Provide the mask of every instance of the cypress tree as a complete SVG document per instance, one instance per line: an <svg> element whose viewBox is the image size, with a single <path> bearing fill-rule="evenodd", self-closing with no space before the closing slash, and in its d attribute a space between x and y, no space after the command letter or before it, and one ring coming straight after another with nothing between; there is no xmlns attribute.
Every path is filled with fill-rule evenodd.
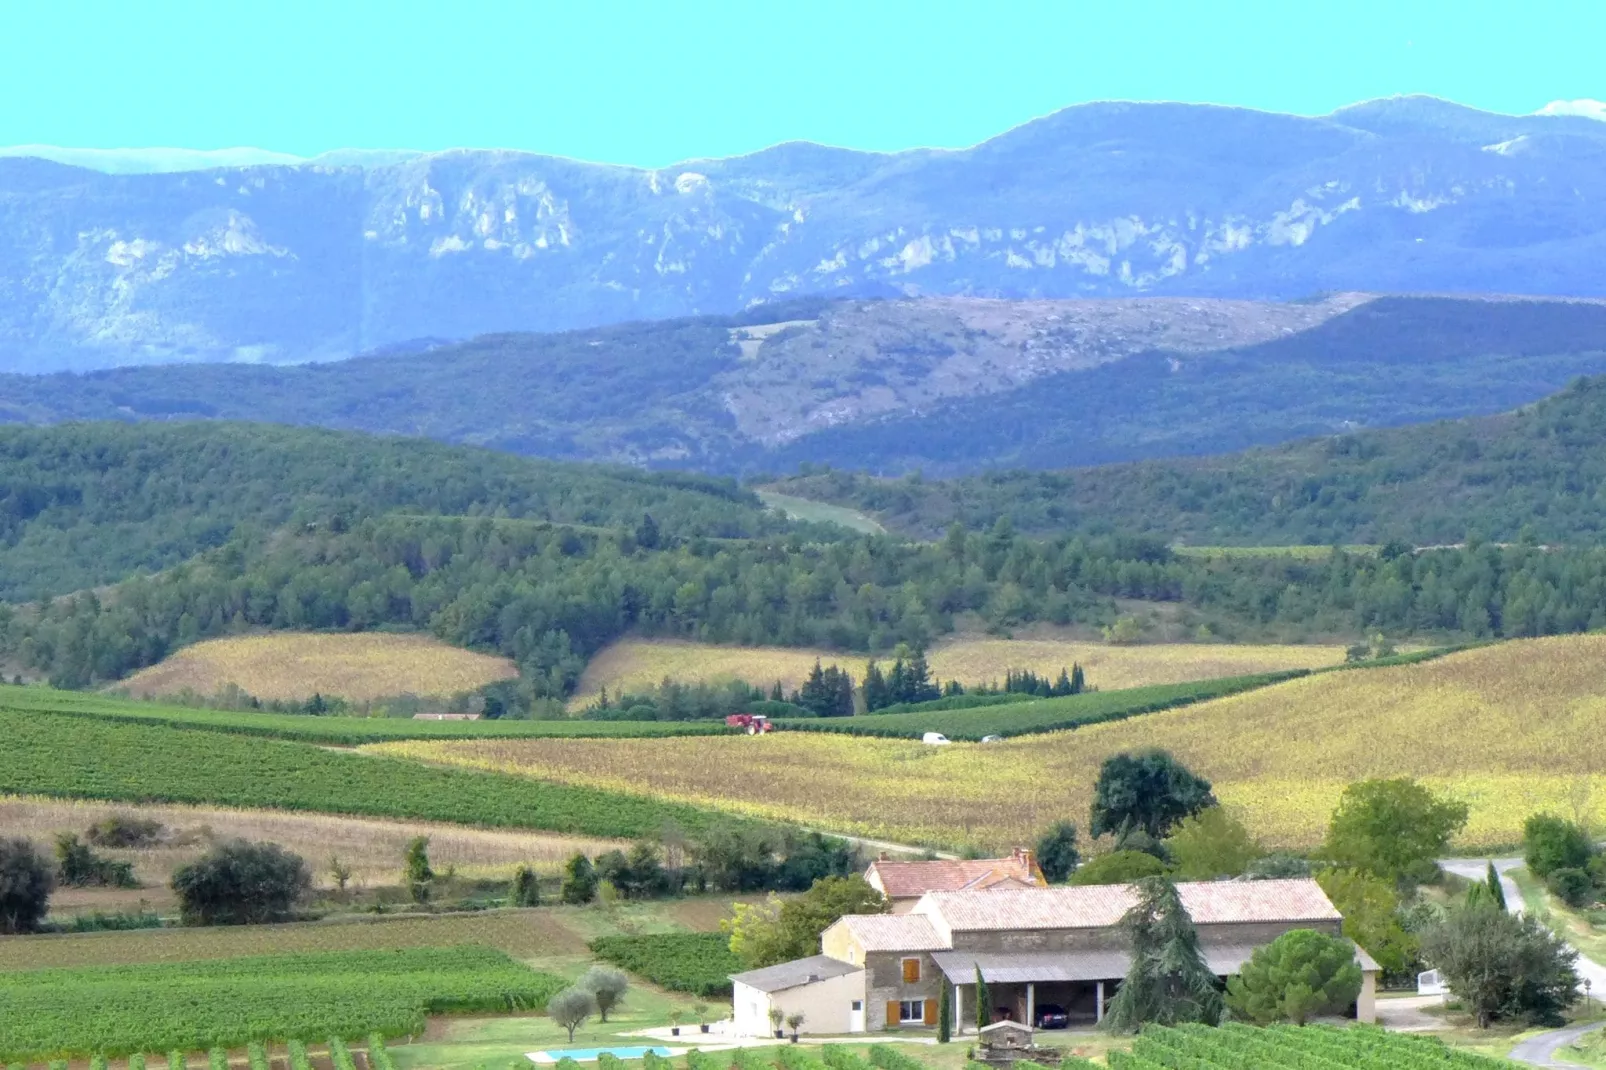
<svg viewBox="0 0 1606 1070"><path fill-rule="evenodd" d="M978 966L975 972L976 1004L976 1024L978 1031L991 1024L990 996L987 985Z"/></svg>
<svg viewBox="0 0 1606 1070"><path fill-rule="evenodd" d="M941 981L940 989L938 1015L938 1043L945 1044L950 1042L953 1028L953 1017L952 1002L949 984L945 978Z"/></svg>
<svg viewBox="0 0 1606 1070"><path fill-rule="evenodd" d="M870 661L867 666L864 679L863 690L867 712L873 712L892 704L886 678L875 661Z"/></svg>
<svg viewBox="0 0 1606 1070"><path fill-rule="evenodd" d="M1486 882L1488 889L1490 901L1502 911L1506 911L1508 907L1502 883L1492 860L1488 864L1486 875Z"/></svg>
<svg viewBox="0 0 1606 1070"><path fill-rule="evenodd" d="M1078 664L1073 663L1070 680L1071 688L1071 694L1079 694L1085 691L1085 676L1082 667Z"/></svg>

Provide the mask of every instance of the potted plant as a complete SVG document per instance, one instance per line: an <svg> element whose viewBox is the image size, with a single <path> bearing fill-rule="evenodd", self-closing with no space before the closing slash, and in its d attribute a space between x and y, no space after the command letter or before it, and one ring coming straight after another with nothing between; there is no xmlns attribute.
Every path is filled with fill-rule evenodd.
<svg viewBox="0 0 1606 1070"><path fill-rule="evenodd" d="M672 1036L680 1036L680 1024L684 1017L684 1012L677 1010L672 1012L669 1016L672 1024Z"/></svg>
<svg viewBox="0 0 1606 1070"><path fill-rule="evenodd" d="M700 1002L694 1004L693 1009L693 1013L697 1019L700 1027L700 1032L706 1034L710 1032L710 1026L707 1020L708 1013L710 1009L708 1004Z"/></svg>
<svg viewBox="0 0 1606 1070"><path fill-rule="evenodd" d="M778 1039L783 1039L785 1034L782 1028L784 1013L779 1007L771 1007L768 1016L771 1022L775 1037Z"/></svg>
<svg viewBox="0 0 1606 1070"><path fill-rule="evenodd" d="M798 1012L787 1016L785 1020L787 1025L791 1031L790 1041L795 1044L799 1042L799 1032L800 1026L805 1022L805 1014Z"/></svg>

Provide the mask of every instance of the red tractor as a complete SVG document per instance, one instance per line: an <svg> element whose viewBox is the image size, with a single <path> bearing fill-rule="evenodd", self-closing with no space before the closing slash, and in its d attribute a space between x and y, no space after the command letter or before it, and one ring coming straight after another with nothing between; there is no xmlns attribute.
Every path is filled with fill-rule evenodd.
<svg viewBox="0 0 1606 1070"><path fill-rule="evenodd" d="M775 728L765 715L759 714L739 713L727 716L726 721L727 726L735 728L742 728L750 735L762 734L771 732Z"/></svg>

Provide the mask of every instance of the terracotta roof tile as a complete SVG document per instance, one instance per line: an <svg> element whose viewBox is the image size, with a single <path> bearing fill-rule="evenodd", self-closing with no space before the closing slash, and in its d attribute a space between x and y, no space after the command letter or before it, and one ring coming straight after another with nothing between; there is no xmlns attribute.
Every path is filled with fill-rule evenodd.
<svg viewBox="0 0 1606 1070"><path fill-rule="evenodd" d="M1114 926L1137 899L1131 885L1097 886L1017 889L1006 888L965 892L934 892L921 900L915 911L936 914L954 932L977 931L1090 928ZM1342 918L1313 879L1179 883L1178 888L1182 901L1196 924L1310 921L1336 921Z"/></svg>
<svg viewBox="0 0 1606 1070"><path fill-rule="evenodd" d="M916 951L941 949L948 946L926 917L912 914L899 915L884 914L880 915L852 915L843 917L839 923L846 925L865 951Z"/></svg>
<svg viewBox="0 0 1606 1070"><path fill-rule="evenodd" d="M911 862L879 861L872 864L866 876L878 878L885 895L891 898L916 897L932 891L957 891L971 887L980 887L1008 880L1035 886L1036 881L1027 864L1021 859L1010 857L997 859L916 861Z"/></svg>

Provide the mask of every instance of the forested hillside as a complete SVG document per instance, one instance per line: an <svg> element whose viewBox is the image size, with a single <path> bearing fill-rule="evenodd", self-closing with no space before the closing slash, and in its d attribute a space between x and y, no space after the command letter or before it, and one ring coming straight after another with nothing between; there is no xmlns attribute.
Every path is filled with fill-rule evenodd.
<svg viewBox="0 0 1606 1070"><path fill-rule="evenodd" d="M822 544L790 536L759 540L676 539L649 549L633 533L508 520L392 516L276 534L246 533L167 573L39 606L0 610L0 657L70 687L114 680L197 638L250 628L419 629L456 644L506 654L519 662L525 701L567 694L590 655L626 631L748 644L811 645L852 653L928 643L968 613L999 631L1037 622L1115 626L1122 639L1141 639L1146 623L1120 598L1167 605L1175 626L1225 638L1357 636L1375 631L1465 637L1535 635L1606 627L1606 549L1549 552L1532 546L1368 555L1189 557L1144 540L1029 540L998 529L921 544L871 536Z"/></svg>
<svg viewBox="0 0 1606 1070"><path fill-rule="evenodd" d="M1526 539L1546 544L1595 545L1606 537L1606 376L1578 380L1559 394L1512 413L1386 430L1354 432L1217 457L1177 459L1052 472L1005 471L939 482L912 478L885 480L845 471L816 471L776 486L788 493L866 510L894 530L934 538L953 523L984 530L1006 515L1018 530L1030 534L1123 532L1200 545L1409 543L1417 545L1459 544L1470 536L1499 541Z"/></svg>
<svg viewBox="0 0 1606 1070"><path fill-rule="evenodd" d="M0 428L0 600L16 601L57 595L121 579L137 570L160 570L227 541L243 526L265 533L281 526L340 528L363 517L392 512L519 517L585 525L636 528L647 514L664 533L726 537L752 536L794 529L731 481L694 475L538 461L485 450L414 440L254 424L187 422L167 424L83 423L44 428Z"/></svg>

